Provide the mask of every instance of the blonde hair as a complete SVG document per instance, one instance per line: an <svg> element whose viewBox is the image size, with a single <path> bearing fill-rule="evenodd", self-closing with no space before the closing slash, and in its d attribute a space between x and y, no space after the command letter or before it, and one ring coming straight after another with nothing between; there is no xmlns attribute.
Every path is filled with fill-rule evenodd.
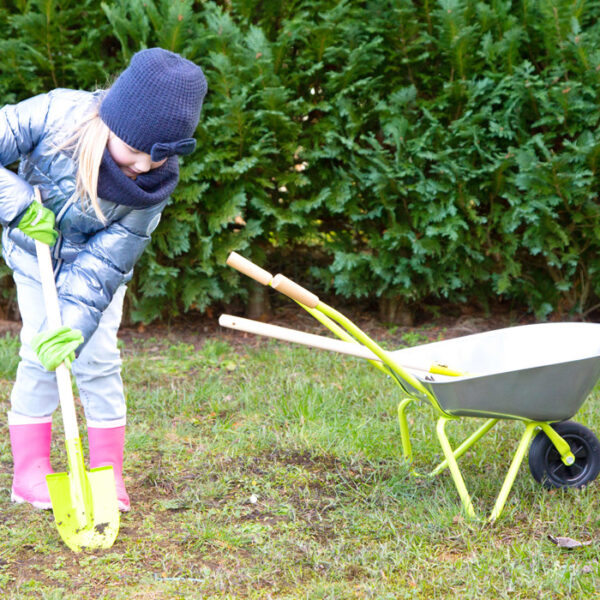
<svg viewBox="0 0 600 600"><path fill-rule="evenodd" d="M108 223L99 206L97 190L99 171L103 156L110 134L110 130L100 117L97 108L78 127L57 150L71 150L77 167L76 178L76 195L81 198L84 207L91 205L96 215L104 225Z"/></svg>

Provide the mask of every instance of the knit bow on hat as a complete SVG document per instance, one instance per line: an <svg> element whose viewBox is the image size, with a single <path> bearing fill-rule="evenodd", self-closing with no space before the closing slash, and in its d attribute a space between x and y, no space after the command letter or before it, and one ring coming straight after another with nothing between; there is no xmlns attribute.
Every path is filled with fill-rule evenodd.
<svg viewBox="0 0 600 600"><path fill-rule="evenodd" d="M196 140L193 138L187 138L175 142L163 143L158 142L153 144L150 154L152 162L158 162L166 158L176 155L186 155L192 153L196 146Z"/></svg>

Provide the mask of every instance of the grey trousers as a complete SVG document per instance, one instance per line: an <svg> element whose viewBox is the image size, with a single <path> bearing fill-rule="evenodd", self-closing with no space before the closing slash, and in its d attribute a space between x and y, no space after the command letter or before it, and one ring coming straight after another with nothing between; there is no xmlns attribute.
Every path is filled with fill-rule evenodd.
<svg viewBox="0 0 600 600"><path fill-rule="evenodd" d="M124 284L118 289L109 305L103 314L97 329L72 365L72 374L75 380L88 424L101 427L125 425L126 406L121 375L121 358L117 343L117 333L122 318L123 300L127 288ZM21 345L19 354L21 359L17 369L16 380L11 393L11 412L15 415L37 418L50 416L56 410L59 401L55 373L47 371L40 362L30 345L32 337L37 333L45 318L44 304L41 285L37 279L14 272L13 276L16 284L19 308L23 324L20 335Z"/></svg>

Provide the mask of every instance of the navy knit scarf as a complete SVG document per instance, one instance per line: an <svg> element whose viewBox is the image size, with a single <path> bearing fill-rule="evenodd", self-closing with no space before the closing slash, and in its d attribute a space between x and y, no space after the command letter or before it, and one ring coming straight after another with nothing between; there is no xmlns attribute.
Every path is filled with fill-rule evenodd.
<svg viewBox="0 0 600 600"><path fill-rule="evenodd" d="M106 148L100 168L97 191L100 198L122 205L138 208L147 208L158 204L165 200L173 191L178 183L179 173L179 166L177 156L171 156L163 165L144 174L140 175L134 180L124 174Z"/></svg>

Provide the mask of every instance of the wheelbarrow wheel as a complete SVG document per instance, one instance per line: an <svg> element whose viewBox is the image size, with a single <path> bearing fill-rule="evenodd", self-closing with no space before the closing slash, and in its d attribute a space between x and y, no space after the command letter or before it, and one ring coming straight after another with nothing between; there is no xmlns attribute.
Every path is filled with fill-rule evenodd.
<svg viewBox="0 0 600 600"><path fill-rule="evenodd" d="M586 427L573 421L566 421L551 425L562 438L569 444L571 451L575 457L575 462L570 466L564 465L559 453L545 433L541 430L532 441L529 452L529 468L534 479L548 489L570 487L579 488L589 483L595 479L600 471L600 442L594 433Z"/></svg>

